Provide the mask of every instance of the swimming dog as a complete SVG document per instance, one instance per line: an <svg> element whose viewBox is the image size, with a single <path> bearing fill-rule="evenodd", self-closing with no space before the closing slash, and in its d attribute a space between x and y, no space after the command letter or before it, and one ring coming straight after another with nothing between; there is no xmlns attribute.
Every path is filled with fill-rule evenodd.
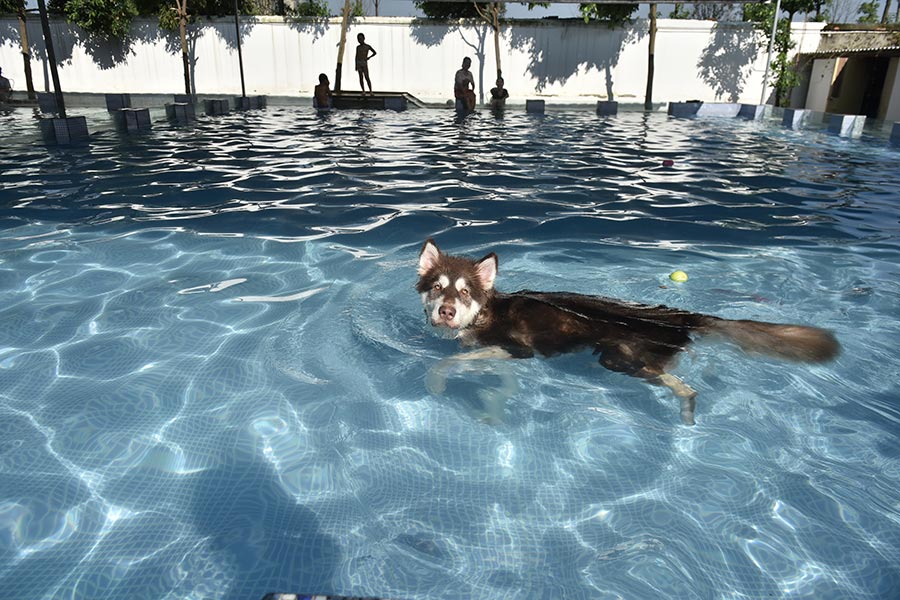
<svg viewBox="0 0 900 600"><path fill-rule="evenodd" d="M494 285L498 270L498 256L492 252L478 260L442 253L434 241L428 238L419 252L417 290L421 297L426 315L432 326L450 332L466 346L476 346L478 350L458 355L454 359L529 358L536 354L549 356L591 348L602 366L668 388L680 399L682 421L693 426L697 392L668 371L678 354L685 350L695 336L719 336L732 341L745 351L797 362L820 363L833 359L839 353L839 344L831 332L816 327L745 320L731 320L659 305L653 306L576 293L521 291L509 294L496 291Z"/></svg>

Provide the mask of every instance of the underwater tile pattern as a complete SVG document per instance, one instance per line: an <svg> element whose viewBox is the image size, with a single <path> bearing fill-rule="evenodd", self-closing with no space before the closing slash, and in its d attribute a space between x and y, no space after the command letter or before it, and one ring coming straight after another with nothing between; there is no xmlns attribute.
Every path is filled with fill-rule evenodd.
<svg viewBox="0 0 900 600"><path fill-rule="evenodd" d="M459 122L451 111L343 111L321 116L297 107L273 107L174 126L158 123L145 136L127 137L103 128L105 113L88 114L91 143L64 149L43 147L24 112L0 113L0 125L11 133L0 154L0 597L54 599L249 599L308 594L405 599L468 598L889 598L900 588L900 438L900 352L900 264L897 156L876 130L857 141L734 119L683 120L626 112L607 120L586 111L479 113ZM677 403L662 390L598 367L589 353L522 361L489 361L452 373L445 393L431 394L424 383L428 369L460 348L430 331L413 287L418 249L427 236L455 254L500 254L499 288L579 291L739 318L815 324L836 331L844 352L833 364L812 366L784 364L706 340L694 346L674 371L699 391L696 428L681 426ZM676 268L690 275L683 284L668 279Z"/></svg>

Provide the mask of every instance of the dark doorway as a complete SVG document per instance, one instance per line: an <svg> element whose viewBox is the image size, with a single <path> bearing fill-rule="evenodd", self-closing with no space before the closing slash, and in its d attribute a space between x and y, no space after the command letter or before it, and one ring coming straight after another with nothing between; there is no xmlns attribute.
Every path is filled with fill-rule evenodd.
<svg viewBox="0 0 900 600"><path fill-rule="evenodd" d="M878 118L880 105L884 86L890 59L887 57L875 57L865 59L864 67L867 72L866 82L859 113L864 115L868 118Z"/></svg>

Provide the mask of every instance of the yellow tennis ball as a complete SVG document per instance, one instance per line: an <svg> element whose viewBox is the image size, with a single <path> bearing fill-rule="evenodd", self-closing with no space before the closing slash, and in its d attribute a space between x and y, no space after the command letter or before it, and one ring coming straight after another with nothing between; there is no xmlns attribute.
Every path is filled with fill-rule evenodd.
<svg viewBox="0 0 900 600"><path fill-rule="evenodd" d="M681 283L682 282L686 282L688 279L688 275L684 271L680 270L676 270L670 274L669 278L673 281Z"/></svg>

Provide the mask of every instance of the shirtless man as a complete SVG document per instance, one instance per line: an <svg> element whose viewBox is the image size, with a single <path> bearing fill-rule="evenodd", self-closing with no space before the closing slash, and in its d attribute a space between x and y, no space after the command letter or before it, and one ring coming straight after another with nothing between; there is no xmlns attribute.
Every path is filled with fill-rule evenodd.
<svg viewBox="0 0 900 600"><path fill-rule="evenodd" d="M473 111L476 103L476 99L474 91L475 85L473 75L469 69L471 65L471 58L465 57L462 63L462 68L456 72L454 86L454 97L463 100L465 107L467 111Z"/></svg>
<svg viewBox="0 0 900 600"><path fill-rule="evenodd" d="M366 43L364 34L359 33L357 37L359 43L356 50L355 61L355 68L359 75L359 80L363 95L365 95L364 79L368 86L370 95L374 95L372 90L372 86L369 75L368 64L368 60L376 55L376 51L371 46Z"/></svg>

